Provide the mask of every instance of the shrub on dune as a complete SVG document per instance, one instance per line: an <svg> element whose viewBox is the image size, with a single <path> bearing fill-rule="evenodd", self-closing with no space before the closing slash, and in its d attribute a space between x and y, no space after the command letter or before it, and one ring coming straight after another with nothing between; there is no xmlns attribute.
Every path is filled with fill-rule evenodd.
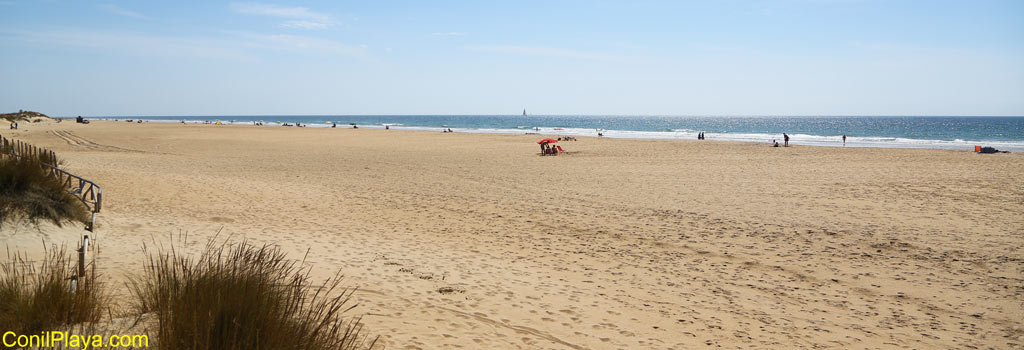
<svg viewBox="0 0 1024 350"><path fill-rule="evenodd" d="M79 200L69 193L59 181L50 175L40 164L41 159L26 157L17 158L11 157L0 157L0 225L7 221L23 219L36 225L41 221L49 221L59 226L65 221L74 221L87 222L89 217L87 209ZM56 160L44 159L52 162Z"/></svg>
<svg viewBox="0 0 1024 350"><path fill-rule="evenodd" d="M84 278L77 280L74 292L71 287L71 278L77 275L77 268L66 253L65 248L55 248L46 252L37 270L17 254L6 263L0 263L0 330L5 332L10 331L20 334L38 334L43 331L56 329L62 326L99 321L106 303L106 297L95 278L95 270L90 270Z"/></svg>
<svg viewBox="0 0 1024 350"><path fill-rule="evenodd" d="M360 334L361 326L358 318L345 320L341 315L354 307L347 305L354 291L338 289L340 280L337 276L314 288L309 286L311 281L308 271L291 261L276 247L252 245L246 242L235 245L217 245L212 243L196 258L180 255L174 250L151 255L143 274L129 284L140 312L156 312L159 347L165 350L184 349L370 349L375 342Z"/></svg>

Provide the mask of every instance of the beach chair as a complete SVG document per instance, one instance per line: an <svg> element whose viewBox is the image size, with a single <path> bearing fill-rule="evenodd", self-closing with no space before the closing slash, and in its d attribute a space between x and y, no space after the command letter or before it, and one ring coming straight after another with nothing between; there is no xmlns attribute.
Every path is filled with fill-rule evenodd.
<svg viewBox="0 0 1024 350"><path fill-rule="evenodd" d="M558 151L563 153L565 152L561 147L556 145L556 147Z"/></svg>

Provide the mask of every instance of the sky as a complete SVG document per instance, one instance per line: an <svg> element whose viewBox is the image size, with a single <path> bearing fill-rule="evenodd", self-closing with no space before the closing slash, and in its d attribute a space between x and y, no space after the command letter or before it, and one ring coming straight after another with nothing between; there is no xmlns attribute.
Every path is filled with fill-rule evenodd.
<svg viewBox="0 0 1024 350"><path fill-rule="evenodd" d="M795 0L723 1L290 1L284 2L0 0L0 112L31 110L55 116L88 116L490 114L578 115L787 116L859 115L1024 115L1024 1Z"/></svg>

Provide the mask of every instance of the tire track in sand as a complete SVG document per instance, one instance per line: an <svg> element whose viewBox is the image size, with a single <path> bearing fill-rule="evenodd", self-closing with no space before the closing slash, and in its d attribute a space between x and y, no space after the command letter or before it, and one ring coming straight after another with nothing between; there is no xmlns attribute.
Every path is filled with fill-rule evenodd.
<svg viewBox="0 0 1024 350"><path fill-rule="evenodd" d="M52 130L51 133L60 138L70 145L77 147L81 147L90 150L104 152L123 152L146 153L157 153L155 152L151 152L108 145L99 144L66 130Z"/></svg>

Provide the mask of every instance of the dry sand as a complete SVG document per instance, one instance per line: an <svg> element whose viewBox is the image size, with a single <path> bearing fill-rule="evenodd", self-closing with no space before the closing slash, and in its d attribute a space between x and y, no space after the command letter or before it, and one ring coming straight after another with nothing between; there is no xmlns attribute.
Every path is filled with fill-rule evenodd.
<svg viewBox="0 0 1024 350"><path fill-rule="evenodd" d="M505 349L882 348L1022 348L1024 338L1024 158L1019 154L980 155L964 151L808 147L772 148L765 144L584 138L559 144L574 153L550 157L538 156L537 136L366 130L100 122L84 125L67 123L24 126L21 131L3 133L54 150L67 161L67 168L104 186L104 208L98 219L99 269L116 286L143 263L142 244L188 231L188 249L196 249L216 233L281 245L295 259L306 258L321 278L341 270L350 286L360 287L355 311L389 349ZM42 240L73 240L81 229L14 230L6 225L0 239L14 249L28 249Z"/></svg>

